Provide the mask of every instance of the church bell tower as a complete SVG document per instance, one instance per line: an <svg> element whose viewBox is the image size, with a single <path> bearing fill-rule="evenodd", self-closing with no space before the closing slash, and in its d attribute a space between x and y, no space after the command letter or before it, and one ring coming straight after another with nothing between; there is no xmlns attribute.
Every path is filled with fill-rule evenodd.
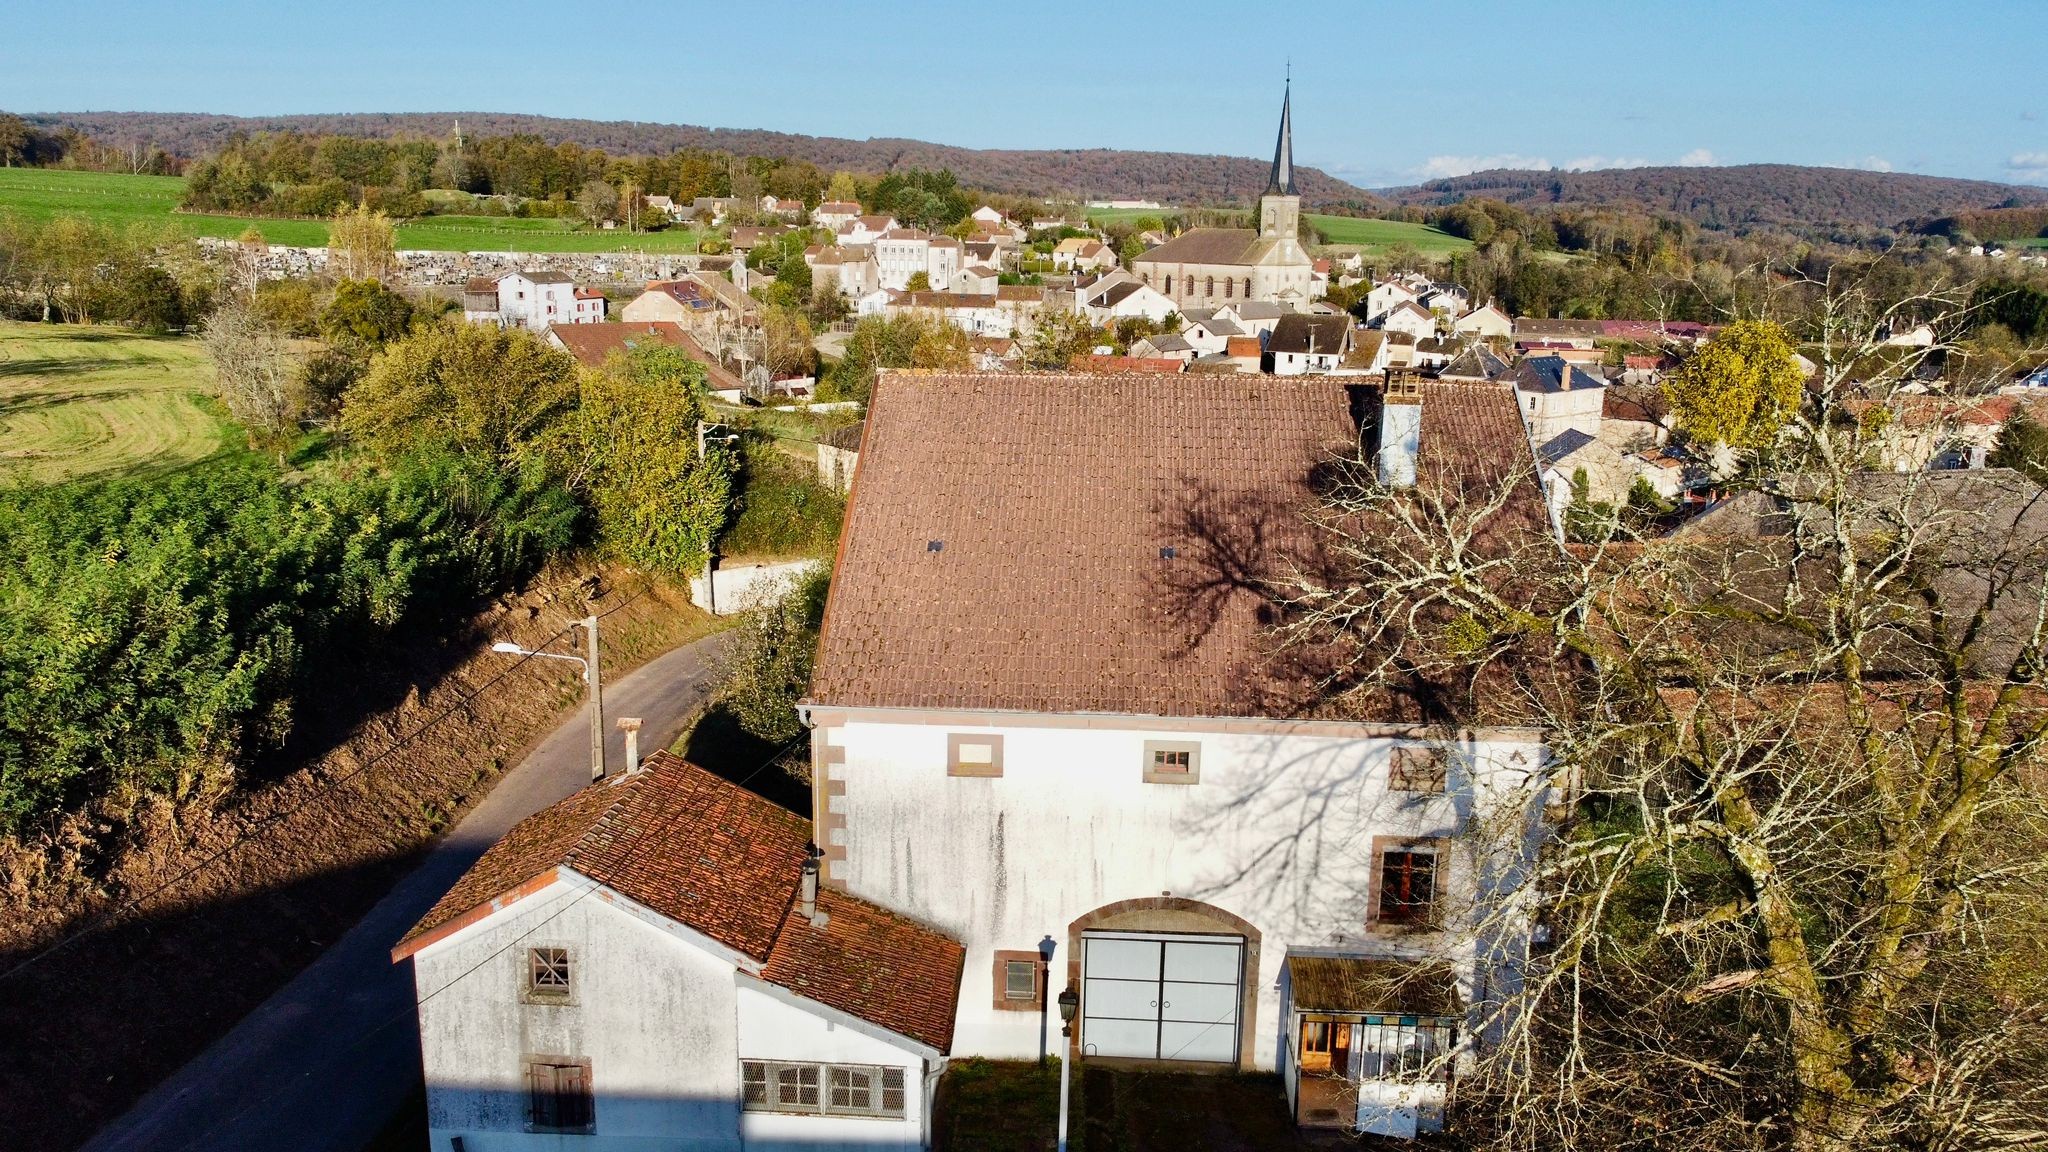
<svg viewBox="0 0 2048 1152"><path fill-rule="evenodd" d="M1295 183L1292 162L1291 129L1291 79L1284 94L1275 152L1267 186L1261 196L1259 233L1261 239L1297 240L1299 232L1300 198Z"/></svg>

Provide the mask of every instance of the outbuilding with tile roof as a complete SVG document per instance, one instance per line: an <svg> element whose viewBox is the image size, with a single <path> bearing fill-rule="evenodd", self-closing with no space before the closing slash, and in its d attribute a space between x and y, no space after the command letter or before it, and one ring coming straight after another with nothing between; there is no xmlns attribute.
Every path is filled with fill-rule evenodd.
<svg viewBox="0 0 2048 1152"><path fill-rule="evenodd" d="M951 1046L964 949L939 930L844 892L818 890L810 821L662 750L632 771L601 781L522 821L487 851L393 949L394 960L413 964L432 1146L551 1147L562 1133L603 1136L606 1146L721 1148L797 1145L916 1149L929 1144L929 1096Z"/></svg>

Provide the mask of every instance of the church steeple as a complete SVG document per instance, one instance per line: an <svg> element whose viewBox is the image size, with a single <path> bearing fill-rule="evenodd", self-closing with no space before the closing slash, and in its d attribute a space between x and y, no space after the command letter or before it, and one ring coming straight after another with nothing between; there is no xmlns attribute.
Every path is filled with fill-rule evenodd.
<svg viewBox="0 0 2048 1152"><path fill-rule="evenodd" d="M1283 103L1274 157L1268 183L1263 195L1298 195L1295 184L1292 163L1291 128L1291 76L1283 95Z"/></svg>

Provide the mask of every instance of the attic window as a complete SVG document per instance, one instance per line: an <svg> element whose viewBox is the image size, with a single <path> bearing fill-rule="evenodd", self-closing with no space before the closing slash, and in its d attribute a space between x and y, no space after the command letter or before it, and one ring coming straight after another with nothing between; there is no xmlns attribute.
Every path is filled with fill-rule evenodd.
<svg viewBox="0 0 2048 1152"><path fill-rule="evenodd" d="M1177 554L1177 549L1173 546L1167 546L1159 548L1159 555L1161 559L1171 560L1176 558Z"/></svg>
<svg viewBox="0 0 2048 1152"><path fill-rule="evenodd" d="M942 551L944 546L944 541L935 539L927 541L927 553L937 553Z"/></svg>

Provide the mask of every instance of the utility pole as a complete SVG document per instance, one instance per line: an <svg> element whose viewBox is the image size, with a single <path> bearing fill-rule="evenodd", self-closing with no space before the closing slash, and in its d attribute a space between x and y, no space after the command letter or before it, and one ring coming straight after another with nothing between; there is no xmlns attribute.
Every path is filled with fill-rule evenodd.
<svg viewBox="0 0 2048 1152"><path fill-rule="evenodd" d="M591 710L590 723L590 760L592 781L602 780L606 773L604 747L604 729L601 678L599 659L599 617L593 613L579 623L585 634L586 646L585 669Z"/></svg>

